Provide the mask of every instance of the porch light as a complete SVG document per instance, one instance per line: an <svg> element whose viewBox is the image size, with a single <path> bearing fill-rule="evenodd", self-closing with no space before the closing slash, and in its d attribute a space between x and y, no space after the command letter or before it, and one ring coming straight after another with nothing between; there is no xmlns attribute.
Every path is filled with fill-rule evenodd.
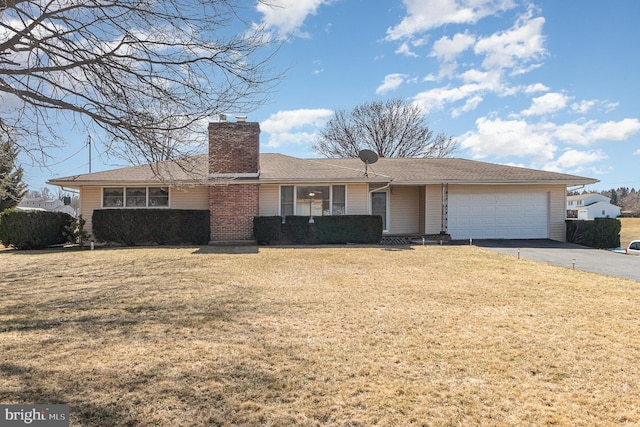
<svg viewBox="0 0 640 427"><path fill-rule="evenodd" d="M311 192L309 193L310 203L310 213L309 224L313 224L314 222L314 220L312 214L312 205L314 200L315 194L315 192Z"/></svg>

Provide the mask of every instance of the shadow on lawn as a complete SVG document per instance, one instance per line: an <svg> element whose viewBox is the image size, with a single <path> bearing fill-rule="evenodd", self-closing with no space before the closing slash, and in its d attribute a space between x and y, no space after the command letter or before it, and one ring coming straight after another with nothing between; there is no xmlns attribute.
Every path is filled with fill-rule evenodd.
<svg viewBox="0 0 640 427"><path fill-rule="evenodd" d="M88 315L66 320L22 319L0 323L0 332L32 333L39 328L44 330L43 340L36 343L37 351L31 344L22 346L24 354L20 355L12 348L13 355L0 362L0 377L5 378L7 386L0 390L0 402L7 404L69 404L72 425L91 426L181 425L179 421L190 420L189 425L242 425L254 423L257 411L265 419L270 418L269 405L264 402L247 411L246 401L255 398L253 390L266 388L278 394L294 393L287 378L275 374L259 360L237 358L234 354L214 353L205 359L197 359L197 363L185 361L171 349L178 343L181 349L198 348L202 342L215 339L211 332L202 332L198 323L220 317L227 318L234 315L230 311L199 313L176 319L176 311L147 306L136 306L122 312L123 317ZM179 336L167 336L164 344L168 353L159 359L156 348L148 361L134 356L121 359L110 357L110 343L124 341L140 352L140 346L145 346L148 338L152 343L162 339L162 333L148 337L144 326L145 322L164 322L170 326L162 329L176 329L182 331ZM79 350L91 362L77 366L68 362L60 364L55 360L66 360L65 354L76 357ZM281 352L277 343L269 343L269 350ZM288 425L296 425L295 420L289 420ZM74 337L71 343L68 336Z"/></svg>
<svg viewBox="0 0 640 427"><path fill-rule="evenodd" d="M70 404L71 424L83 426L130 426L153 423L145 418L155 411L165 411L170 402L189 400L187 405L209 412L208 418L224 424L224 418L216 415L227 411L229 400L220 390L195 389L191 386L205 375L218 381L229 376L255 378L263 374L254 370L244 373L242 364L232 372L203 373L199 364L187 364L181 367L181 359L169 354L158 359L157 347L151 347L151 361L146 361L135 356L111 360L111 343L125 344L138 351L149 343L163 342L167 352L177 343L182 348L190 348L192 340L197 348L202 341L214 339L214 332L221 324L233 321L238 311L247 309L243 302L230 296L193 308L182 304L170 305L130 304L95 313L86 313L83 300L73 312L74 301L66 299L54 303L50 301L13 312L9 319L0 321L0 341L3 333L25 335L25 344L15 342L6 349L0 344L4 360L0 361L0 375L7 385L0 390L0 402L7 404ZM85 355L89 363L76 367L66 359L67 354L71 357ZM177 382L167 381L167 371L182 371ZM166 416L175 417L182 409L175 408ZM157 382L165 384L160 393ZM277 381L273 377L263 381ZM170 331L180 331L177 336Z"/></svg>
<svg viewBox="0 0 640 427"><path fill-rule="evenodd" d="M70 406L70 416L72 425L92 426L123 425L122 420L126 417L127 411L116 404L102 406L93 404L82 400L82 394L73 393L85 386L78 381L68 379L63 383L51 379L57 374L52 371L31 368L9 363L0 363L0 373L5 376L19 377L19 385L17 390L12 391L0 390L0 402L7 404L65 404Z"/></svg>

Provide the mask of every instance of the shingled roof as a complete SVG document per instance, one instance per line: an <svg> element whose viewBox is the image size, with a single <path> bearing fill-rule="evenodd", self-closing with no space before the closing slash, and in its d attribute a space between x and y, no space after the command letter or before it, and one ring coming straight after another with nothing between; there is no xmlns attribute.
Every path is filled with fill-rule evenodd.
<svg viewBox="0 0 640 427"><path fill-rule="evenodd" d="M358 159L303 159L280 154L260 154L260 177L256 179L243 179L242 182L252 181L266 183L345 182L389 182L406 185L418 185L448 183L453 184L528 184L541 183L550 184L581 185L597 183L595 179L573 175L476 161L457 158L381 158L374 164L368 166L368 176L365 176L365 165ZM49 184L70 187L79 187L83 185L135 185L164 183L169 184L205 184L215 182L209 178L208 167L208 155L203 154L176 162L169 161L148 165L128 167L106 171L52 179Z"/></svg>

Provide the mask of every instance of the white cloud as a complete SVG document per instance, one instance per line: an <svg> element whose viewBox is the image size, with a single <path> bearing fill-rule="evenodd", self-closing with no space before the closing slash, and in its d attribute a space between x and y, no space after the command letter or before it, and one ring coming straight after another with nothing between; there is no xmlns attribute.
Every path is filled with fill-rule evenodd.
<svg viewBox="0 0 640 427"><path fill-rule="evenodd" d="M530 85L524 87L523 92L527 94L530 94L540 92L546 92L550 90L547 86L541 83L538 83Z"/></svg>
<svg viewBox="0 0 640 427"><path fill-rule="evenodd" d="M485 72L473 69L471 69L459 75L460 77L465 84L477 84L481 86L485 89L490 89L497 92L502 90L503 86L501 82L502 74L498 71L489 71Z"/></svg>
<svg viewBox="0 0 640 427"><path fill-rule="evenodd" d="M533 98L531 106L520 113L525 116L542 115L559 111L565 108L569 99L566 95L559 93L551 92L536 98Z"/></svg>
<svg viewBox="0 0 640 427"><path fill-rule="evenodd" d="M586 130L589 126L589 124L579 123L571 122L573 123L567 123L560 125L556 125L553 133L554 137L560 141L571 144L583 145L587 145L590 143L585 136Z"/></svg>
<svg viewBox="0 0 640 427"><path fill-rule="evenodd" d="M324 109L301 109L295 110L280 111L272 115L266 120L261 123L261 129L265 132L271 134L267 146L272 148L284 145L294 144L298 145L311 143L315 138L317 129L323 126L334 112L332 110Z"/></svg>
<svg viewBox="0 0 640 427"><path fill-rule="evenodd" d="M571 106L572 110L577 113L584 114L588 113L593 107L597 105L598 101L594 100L582 100L584 101L573 103Z"/></svg>
<svg viewBox="0 0 640 427"><path fill-rule="evenodd" d="M443 109L448 104L454 103L459 101L466 100L465 106L452 111L455 118L463 112L474 110L482 99L482 95L488 92L502 93L505 89L501 81L501 75L499 71L484 72L476 70L469 70L459 76L465 83L457 87L441 87L432 89L419 93L414 97L414 101L422 108L425 113L435 110Z"/></svg>
<svg viewBox="0 0 640 427"><path fill-rule="evenodd" d="M312 74L314 75L318 75L324 72L324 68L323 63L321 60L314 60L313 63L313 67Z"/></svg>
<svg viewBox="0 0 640 427"><path fill-rule="evenodd" d="M635 119L625 119L616 122L612 121L601 123L593 120L582 123L568 123L561 125L556 125L554 132L554 137L561 141L573 144L582 145L590 145L594 143L605 141L623 141L628 139L635 134L640 131L640 120Z"/></svg>
<svg viewBox="0 0 640 427"><path fill-rule="evenodd" d="M564 171L571 170L576 174L588 166L604 161L607 157L602 150L582 151L568 148L555 160L555 154L563 144L574 144L586 146L601 141L625 140L640 131L640 122L636 119L626 119L616 122L601 123L594 121L583 123L568 123L560 125L549 122L540 122L532 123L522 119L506 120L483 117L476 120L476 130L467 132L459 138L461 148L469 150L473 158L482 158L493 156L498 158L511 157L530 157L534 166L549 170ZM639 150L634 154L640 154ZM593 166L589 169L594 170Z"/></svg>
<svg viewBox="0 0 640 427"><path fill-rule="evenodd" d="M268 29L274 28L279 37L286 37L291 34L294 34L301 37L308 37L309 34L299 31L308 15L315 15L318 9L321 5L330 3L332 0L273 0L268 2L259 2L256 8L263 16L262 24Z"/></svg>
<svg viewBox="0 0 640 427"><path fill-rule="evenodd" d="M587 167L595 164L596 165L607 159L606 155L602 150L590 151L580 151L572 149L566 151L562 154L554 161L548 163L542 166L543 169L551 171L562 172L570 171L574 173L579 173Z"/></svg>
<svg viewBox="0 0 640 427"><path fill-rule="evenodd" d="M470 131L459 137L461 148L470 150L474 158L484 158L488 156L503 157L514 156L519 157L532 156L536 162L542 163L551 161L558 148L545 125L534 125L522 120L510 120L479 118L476 122L477 129L474 133Z"/></svg>
<svg viewBox="0 0 640 427"><path fill-rule="evenodd" d="M408 42L404 42L400 44L400 46L396 49L395 53L404 55L408 57L418 57L418 55L414 52L411 49Z"/></svg>
<svg viewBox="0 0 640 427"><path fill-rule="evenodd" d="M419 33L451 23L462 24L474 23L487 16L513 8L516 4L511 0L403 0L407 11L407 16L396 26L387 30L387 40L399 40L405 38L410 38Z"/></svg>
<svg viewBox="0 0 640 427"><path fill-rule="evenodd" d="M590 128L587 134L590 140L594 142L599 141L621 141L627 139L639 131L640 131L640 121L634 117L633 119L627 118L617 122L612 121L597 124Z"/></svg>
<svg viewBox="0 0 640 427"><path fill-rule="evenodd" d="M404 74L393 73L395 74L390 74L386 75L383 82L376 90L376 94L383 94L397 89L405 80L407 76Z"/></svg>
<svg viewBox="0 0 640 427"><path fill-rule="evenodd" d="M456 109L452 110L452 117L456 118L462 114L462 113L472 111L476 109L480 105L484 98L478 95L477 95L467 99L463 107Z"/></svg>
<svg viewBox="0 0 640 427"><path fill-rule="evenodd" d="M610 112L614 110L619 106L619 102L611 102L605 104L605 112Z"/></svg>
<svg viewBox="0 0 640 427"><path fill-rule="evenodd" d="M635 155L639 155L640 157L640 149L636 150L633 154Z"/></svg>
<svg viewBox="0 0 640 427"><path fill-rule="evenodd" d="M542 30L545 21L544 17L533 18L528 14L519 19L511 29L478 40L474 47L474 52L479 55L484 55L483 66L487 69L514 69L515 74L531 69L531 65L525 66L531 62L539 60L546 55Z"/></svg>
<svg viewBox="0 0 640 427"><path fill-rule="evenodd" d="M430 56L436 57L442 61L446 62L450 62L463 52L473 46L476 40L475 37L466 33L459 33L450 38L445 36L435 42L434 43Z"/></svg>
<svg viewBox="0 0 640 427"><path fill-rule="evenodd" d="M420 106L425 113L435 110L443 109L446 104L456 102L472 96L479 92L484 88L478 84L466 84L459 87L451 88L444 88L446 87L432 89L424 92L419 93L414 97L414 101Z"/></svg>

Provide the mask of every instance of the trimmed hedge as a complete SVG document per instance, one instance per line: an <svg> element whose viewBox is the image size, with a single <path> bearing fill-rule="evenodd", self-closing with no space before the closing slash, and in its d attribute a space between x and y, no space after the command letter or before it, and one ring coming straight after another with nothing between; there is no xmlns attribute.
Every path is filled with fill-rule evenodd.
<svg viewBox="0 0 640 427"><path fill-rule="evenodd" d="M332 244L350 243L371 244L376 244L381 242L383 229L382 218L378 215L350 215L348 216L324 216L315 218L315 237L319 243Z"/></svg>
<svg viewBox="0 0 640 427"><path fill-rule="evenodd" d="M360 215L346 215L344 216L324 216L314 217L314 225L309 224L309 216L287 216L283 225L281 216L254 217L254 234L259 244L287 243L304 244L344 244L349 243L378 244L382 238L382 220L380 216Z"/></svg>
<svg viewBox="0 0 640 427"><path fill-rule="evenodd" d="M13 247L17 249L41 249L52 245L67 243L66 231L73 221L73 217L68 214L61 212L37 211L25 211L10 209L0 213L0 241L3 245Z"/></svg>
<svg viewBox="0 0 640 427"><path fill-rule="evenodd" d="M603 249L610 248L615 248L620 246L620 239L621 223L618 219L610 218L596 218L593 220L566 220L567 226L566 237L567 242L574 243L595 248L599 248Z"/></svg>
<svg viewBox="0 0 640 427"><path fill-rule="evenodd" d="M282 216L261 216L259 217L254 217L253 222L253 232L258 244L269 244L276 243L282 240Z"/></svg>
<svg viewBox="0 0 640 427"><path fill-rule="evenodd" d="M97 240L112 243L119 243L132 246L141 244L156 243L161 245L176 244L207 244L210 237L210 216L208 210L147 209L103 209L93 211L92 222L93 234Z"/></svg>
<svg viewBox="0 0 640 427"><path fill-rule="evenodd" d="M314 228L310 227L308 216L285 216L284 229L285 238L296 244L313 244L317 243L314 236L311 233Z"/></svg>

